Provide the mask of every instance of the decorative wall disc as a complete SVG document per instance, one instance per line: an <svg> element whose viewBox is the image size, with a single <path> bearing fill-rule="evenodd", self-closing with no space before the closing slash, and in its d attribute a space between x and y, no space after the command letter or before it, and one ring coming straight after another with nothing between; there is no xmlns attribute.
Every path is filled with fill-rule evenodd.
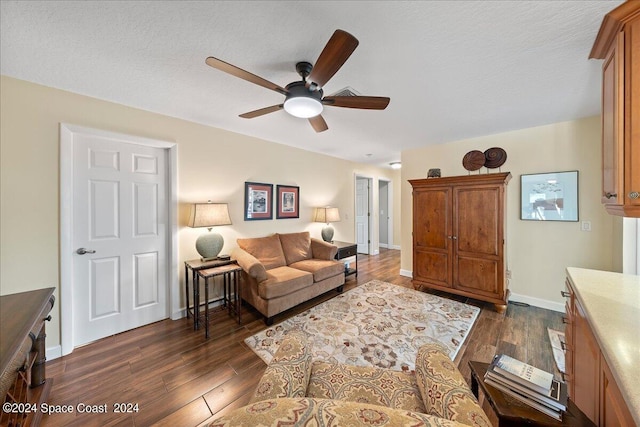
<svg viewBox="0 0 640 427"><path fill-rule="evenodd" d="M507 159L507 155L505 150L501 148L497 147L487 149L484 153L485 161L484 166L491 169L499 168L501 166L505 163Z"/></svg>
<svg viewBox="0 0 640 427"><path fill-rule="evenodd" d="M485 165L485 155L483 152L476 150L472 150L465 154L463 158L462 163L465 169L469 171L475 171L481 168Z"/></svg>

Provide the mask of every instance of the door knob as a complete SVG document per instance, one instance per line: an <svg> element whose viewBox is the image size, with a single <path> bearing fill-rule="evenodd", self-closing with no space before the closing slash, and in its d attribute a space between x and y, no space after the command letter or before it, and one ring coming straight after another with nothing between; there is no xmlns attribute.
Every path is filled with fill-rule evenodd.
<svg viewBox="0 0 640 427"><path fill-rule="evenodd" d="M97 251L93 250L82 248L78 248L80 249L77 249L76 253L80 255L88 254L92 254L96 252Z"/></svg>

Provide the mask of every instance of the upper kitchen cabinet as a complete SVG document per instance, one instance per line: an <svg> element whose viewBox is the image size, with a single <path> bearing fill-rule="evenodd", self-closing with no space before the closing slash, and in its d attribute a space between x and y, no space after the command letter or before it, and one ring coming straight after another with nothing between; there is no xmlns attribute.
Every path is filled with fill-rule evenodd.
<svg viewBox="0 0 640 427"><path fill-rule="evenodd" d="M640 217L640 1L627 1L607 14L604 18L589 58L603 59L602 102L602 202L610 214L631 217Z"/></svg>

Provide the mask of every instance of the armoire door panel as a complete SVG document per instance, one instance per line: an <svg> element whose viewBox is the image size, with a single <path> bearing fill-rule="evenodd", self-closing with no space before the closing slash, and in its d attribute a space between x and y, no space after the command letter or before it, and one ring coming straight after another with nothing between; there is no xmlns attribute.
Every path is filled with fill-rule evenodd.
<svg viewBox="0 0 640 427"><path fill-rule="evenodd" d="M459 252L469 252L486 255L498 255L500 250L501 242L498 242L500 221L499 192L496 187L488 188L460 188L455 191L456 210L457 214L454 233L457 238L457 248ZM482 211L482 215L477 214Z"/></svg>
<svg viewBox="0 0 640 427"><path fill-rule="evenodd" d="M451 285L449 254L446 252L434 252L418 251L415 253L414 268L414 279L423 280L442 286L450 287Z"/></svg>
<svg viewBox="0 0 640 427"><path fill-rule="evenodd" d="M448 188L435 189L414 194L415 200L415 206L419 206L419 209L414 208L414 239L416 247L425 248L435 248L447 250L450 243L451 227L450 196L450 192Z"/></svg>
<svg viewBox="0 0 640 427"><path fill-rule="evenodd" d="M455 280L454 287L463 290L473 291L475 293L480 293L489 296L499 297L499 291L497 287L500 271L498 261L486 259L470 258L458 256L454 274Z"/></svg>

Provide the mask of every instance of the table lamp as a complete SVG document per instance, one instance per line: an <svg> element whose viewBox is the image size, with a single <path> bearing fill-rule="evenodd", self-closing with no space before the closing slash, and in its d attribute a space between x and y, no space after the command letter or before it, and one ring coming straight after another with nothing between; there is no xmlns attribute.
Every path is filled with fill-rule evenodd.
<svg viewBox="0 0 640 427"><path fill-rule="evenodd" d="M201 256L201 261L209 261L217 258L224 245L224 239L220 234L211 232L212 227L231 224L227 203L209 203L197 203L192 206L190 218L188 226L195 228L207 227L210 232L200 235L196 241L196 250Z"/></svg>
<svg viewBox="0 0 640 427"><path fill-rule="evenodd" d="M326 207L322 208L317 208L316 211L315 222L320 222L328 224L322 229L321 235L324 241L328 242L332 242L334 233L334 229L330 225L330 223L340 221L340 217L338 208Z"/></svg>

